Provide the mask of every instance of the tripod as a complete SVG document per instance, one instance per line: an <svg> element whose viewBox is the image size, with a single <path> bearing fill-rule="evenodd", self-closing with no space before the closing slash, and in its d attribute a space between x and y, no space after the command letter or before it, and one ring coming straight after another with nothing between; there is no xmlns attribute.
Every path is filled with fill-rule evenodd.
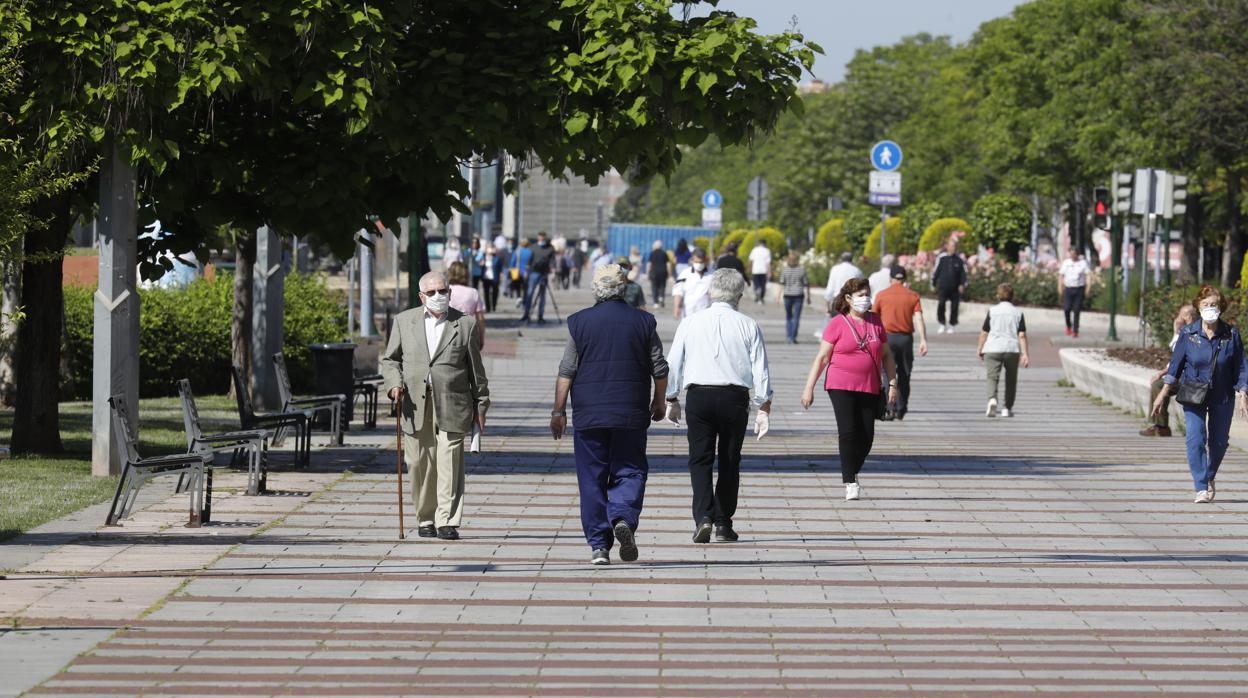
<svg viewBox="0 0 1248 698"><path fill-rule="evenodd" d="M539 301L548 297L556 316L556 320L557 324L562 324L561 315L553 293L549 293L549 274L542 274L540 278L540 282L530 301L530 311L534 305L540 308Z"/></svg>

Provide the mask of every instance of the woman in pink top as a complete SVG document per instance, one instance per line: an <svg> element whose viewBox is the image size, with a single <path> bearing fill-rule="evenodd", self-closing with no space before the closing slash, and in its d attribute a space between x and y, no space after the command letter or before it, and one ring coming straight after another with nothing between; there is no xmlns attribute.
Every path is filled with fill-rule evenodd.
<svg viewBox="0 0 1248 698"><path fill-rule="evenodd" d="M468 285L469 275L467 267L462 261L454 261L447 270L447 279L450 286L450 298L449 305L464 314L475 317L479 336L479 347L484 345L485 325L485 304L477 290Z"/></svg>
<svg viewBox="0 0 1248 698"><path fill-rule="evenodd" d="M886 333L880 317L871 311L869 281L860 277L846 281L834 303L835 313L825 328L819 352L812 364L801 399L804 409L812 405L815 383L826 369L824 384L833 406L837 424L839 452L847 500L858 500L862 492L856 479L872 447L878 400L881 387L880 366L886 370L889 382L888 403L897 401L896 367L886 339Z"/></svg>

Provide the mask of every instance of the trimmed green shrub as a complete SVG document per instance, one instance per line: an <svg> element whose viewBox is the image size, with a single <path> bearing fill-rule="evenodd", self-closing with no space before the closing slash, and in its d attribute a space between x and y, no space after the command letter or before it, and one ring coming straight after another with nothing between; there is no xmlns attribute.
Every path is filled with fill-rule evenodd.
<svg viewBox="0 0 1248 698"><path fill-rule="evenodd" d="M950 215L947 208L942 203L927 201L921 201L905 206L901 212L901 239L903 243L901 248L909 253L919 250L919 244L923 234L930 225L935 221Z"/></svg>
<svg viewBox="0 0 1248 698"><path fill-rule="evenodd" d="M693 241L692 247L700 248L705 251L709 251L711 240L711 238L707 236L696 236Z"/></svg>
<svg viewBox="0 0 1248 698"><path fill-rule="evenodd" d="M979 244L992 249L1008 258L1011 262L1017 262L1020 250L1030 243L1031 209L1023 201L1013 195L1002 193L992 193L981 197L972 207L970 222L975 233Z"/></svg>
<svg viewBox="0 0 1248 698"><path fill-rule="evenodd" d="M822 224L818 229L814 248L817 252L835 257L850 249L844 234L844 218L834 218Z"/></svg>
<svg viewBox="0 0 1248 698"><path fill-rule="evenodd" d="M862 250L865 242L871 231L880 222L880 212L876 208L864 205L856 205L849 208L844 219L844 234L849 246L850 251Z"/></svg>
<svg viewBox="0 0 1248 698"><path fill-rule="evenodd" d="M902 228L902 222L900 218L890 216L887 220L887 229L888 235L885 241L886 253L897 254L910 254L915 250L906 248L901 234ZM873 260L878 260L880 256L880 248L881 228L878 222L867 238L862 251L864 257Z"/></svg>
<svg viewBox="0 0 1248 698"><path fill-rule="evenodd" d="M1014 303L1021 306L1052 307L1060 305L1056 284L1057 278L1056 272L1036 267L1013 264L995 256L991 261L981 263L967 269L967 285L964 300L995 304L997 286L1002 283L1010 283L1014 289Z"/></svg>
<svg viewBox="0 0 1248 698"><path fill-rule="evenodd" d="M722 252L724 246L734 242L738 244L738 256L743 257L747 256L756 244L755 234L753 230L738 229L733 231L724 238L722 242L717 244L717 254ZM758 230L758 235L762 238L774 260L779 258L786 253L788 248L785 236L777 229L770 227L763 227Z"/></svg>
<svg viewBox="0 0 1248 698"><path fill-rule="evenodd" d="M947 241L952 233L960 231L965 232L970 236L972 229L968 222L960 218L952 217L939 219L931 223L923 233L920 239L918 248L919 252L930 252L936 250Z"/></svg>
<svg viewBox="0 0 1248 698"><path fill-rule="evenodd" d="M231 351L232 276L224 273L212 281L196 280L183 289L140 289L140 396L149 397L176 395L176 381L188 377L198 393L217 394L228 392ZM291 274L285 280L284 348L293 386L300 391L311 386L312 372L309 343L340 341L346 333L346 310L341 294L329 290L321 276ZM69 287L65 289L66 370L61 387L62 399L91 399L93 321L93 289Z"/></svg>
<svg viewBox="0 0 1248 698"><path fill-rule="evenodd" d="M1172 322L1179 308L1184 304L1194 302L1201 285L1177 285L1149 288L1144 293L1144 318L1155 346L1167 347L1172 334ZM1230 324L1237 325L1244 306L1244 299L1241 292L1215 285L1227 300L1229 305L1220 318Z"/></svg>

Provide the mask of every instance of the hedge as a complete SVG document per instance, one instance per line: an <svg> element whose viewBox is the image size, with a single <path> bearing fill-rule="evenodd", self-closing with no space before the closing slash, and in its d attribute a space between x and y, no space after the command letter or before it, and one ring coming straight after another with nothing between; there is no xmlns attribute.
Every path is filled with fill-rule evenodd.
<svg viewBox="0 0 1248 698"><path fill-rule="evenodd" d="M188 377L199 394L220 394L229 391L231 354L232 277L224 273L212 281L196 280L183 289L140 289L140 394L143 398L176 395L176 381ZM346 308L340 293L329 290L321 276L292 274L285 279L284 348L292 383L298 391L311 386L312 372L309 343L340 341L346 335ZM62 377L61 399L91 399L91 390L94 312L92 288L66 287L65 296L66 373Z"/></svg>
<svg viewBox="0 0 1248 698"><path fill-rule="evenodd" d="M716 244L716 253L720 254L728 244L738 243L738 257L746 257L755 246L755 234L753 230L738 229L731 232L719 239ZM758 229L758 234L767 246L772 256L773 260L778 259L787 252L787 241L782 232L774 228L768 227Z"/></svg>
<svg viewBox="0 0 1248 698"><path fill-rule="evenodd" d="M902 238L902 226L900 218L890 216L887 220L887 228L888 236L885 242L886 246L886 252L894 255L914 253L914 249L907 249ZM867 238L863 248L863 256L873 260L878 260L880 256L880 248L881 226L877 223Z"/></svg>
<svg viewBox="0 0 1248 698"><path fill-rule="evenodd" d="M1161 347L1167 346L1172 335L1172 322L1179 308L1186 303L1193 303L1201 287L1200 285L1176 285L1150 288L1145 291L1144 319L1150 330L1154 343ZM1215 285L1229 303L1221 318L1230 324L1236 325L1243 308L1243 290L1237 291Z"/></svg>
<svg viewBox="0 0 1248 698"><path fill-rule="evenodd" d="M959 218L952 217L935 220L924 232L920 239L918 248L920 252L930 252L936 250L947 241L952 233L962 231L970 235L972 229L968 222Z"/></svg>
<svg viewBox="0 0 1248 698"><path fill-rule="evenodd" d="M815 246L817 252L837 257L842 253L850 250L850 245L844 234L844 218L834 218L822 224L817 231Z"/></svg>

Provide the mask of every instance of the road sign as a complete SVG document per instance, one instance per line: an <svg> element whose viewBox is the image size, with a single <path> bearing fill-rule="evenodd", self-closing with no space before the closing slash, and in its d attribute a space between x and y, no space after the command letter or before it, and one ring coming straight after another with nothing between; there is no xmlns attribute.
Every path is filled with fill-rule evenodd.
<svg viewBox="0 0 1248 698"><path fill-rule="evenodd" d="M717 230L721 229L722 225L722 208L712 207L703 207L702 212L702 227Z"/></svg>
<svg viewBox="0 0 1248 698"><path fill-rule="evenodd" d="M871 149L871 163L876 170L888 172L897 170L902 162L903 156L902 150L896 143L889 140L877 142Z"/></svg>
<svg viewBox="0 0 1248 698"><path fill-rule="evenodd" d="M763 221L768 219L768 186L766 180L761 176L752 178L747 187L747 221Z"/></svg>
<svg viewBox="0 0 1248 698"><path fill-rule="evenodd" d="M869 203L875 205L896 206L901 205L901 172L871 171L869 182Z"/></svg>
<svg viewBox="0 0 1248 698"><path fill-rule="evenodd" d="M704 192L701 199L702 205L704 208L713 209L717 209L721 208L723 199L721 193L714 189L711 189Z"/></svg>

